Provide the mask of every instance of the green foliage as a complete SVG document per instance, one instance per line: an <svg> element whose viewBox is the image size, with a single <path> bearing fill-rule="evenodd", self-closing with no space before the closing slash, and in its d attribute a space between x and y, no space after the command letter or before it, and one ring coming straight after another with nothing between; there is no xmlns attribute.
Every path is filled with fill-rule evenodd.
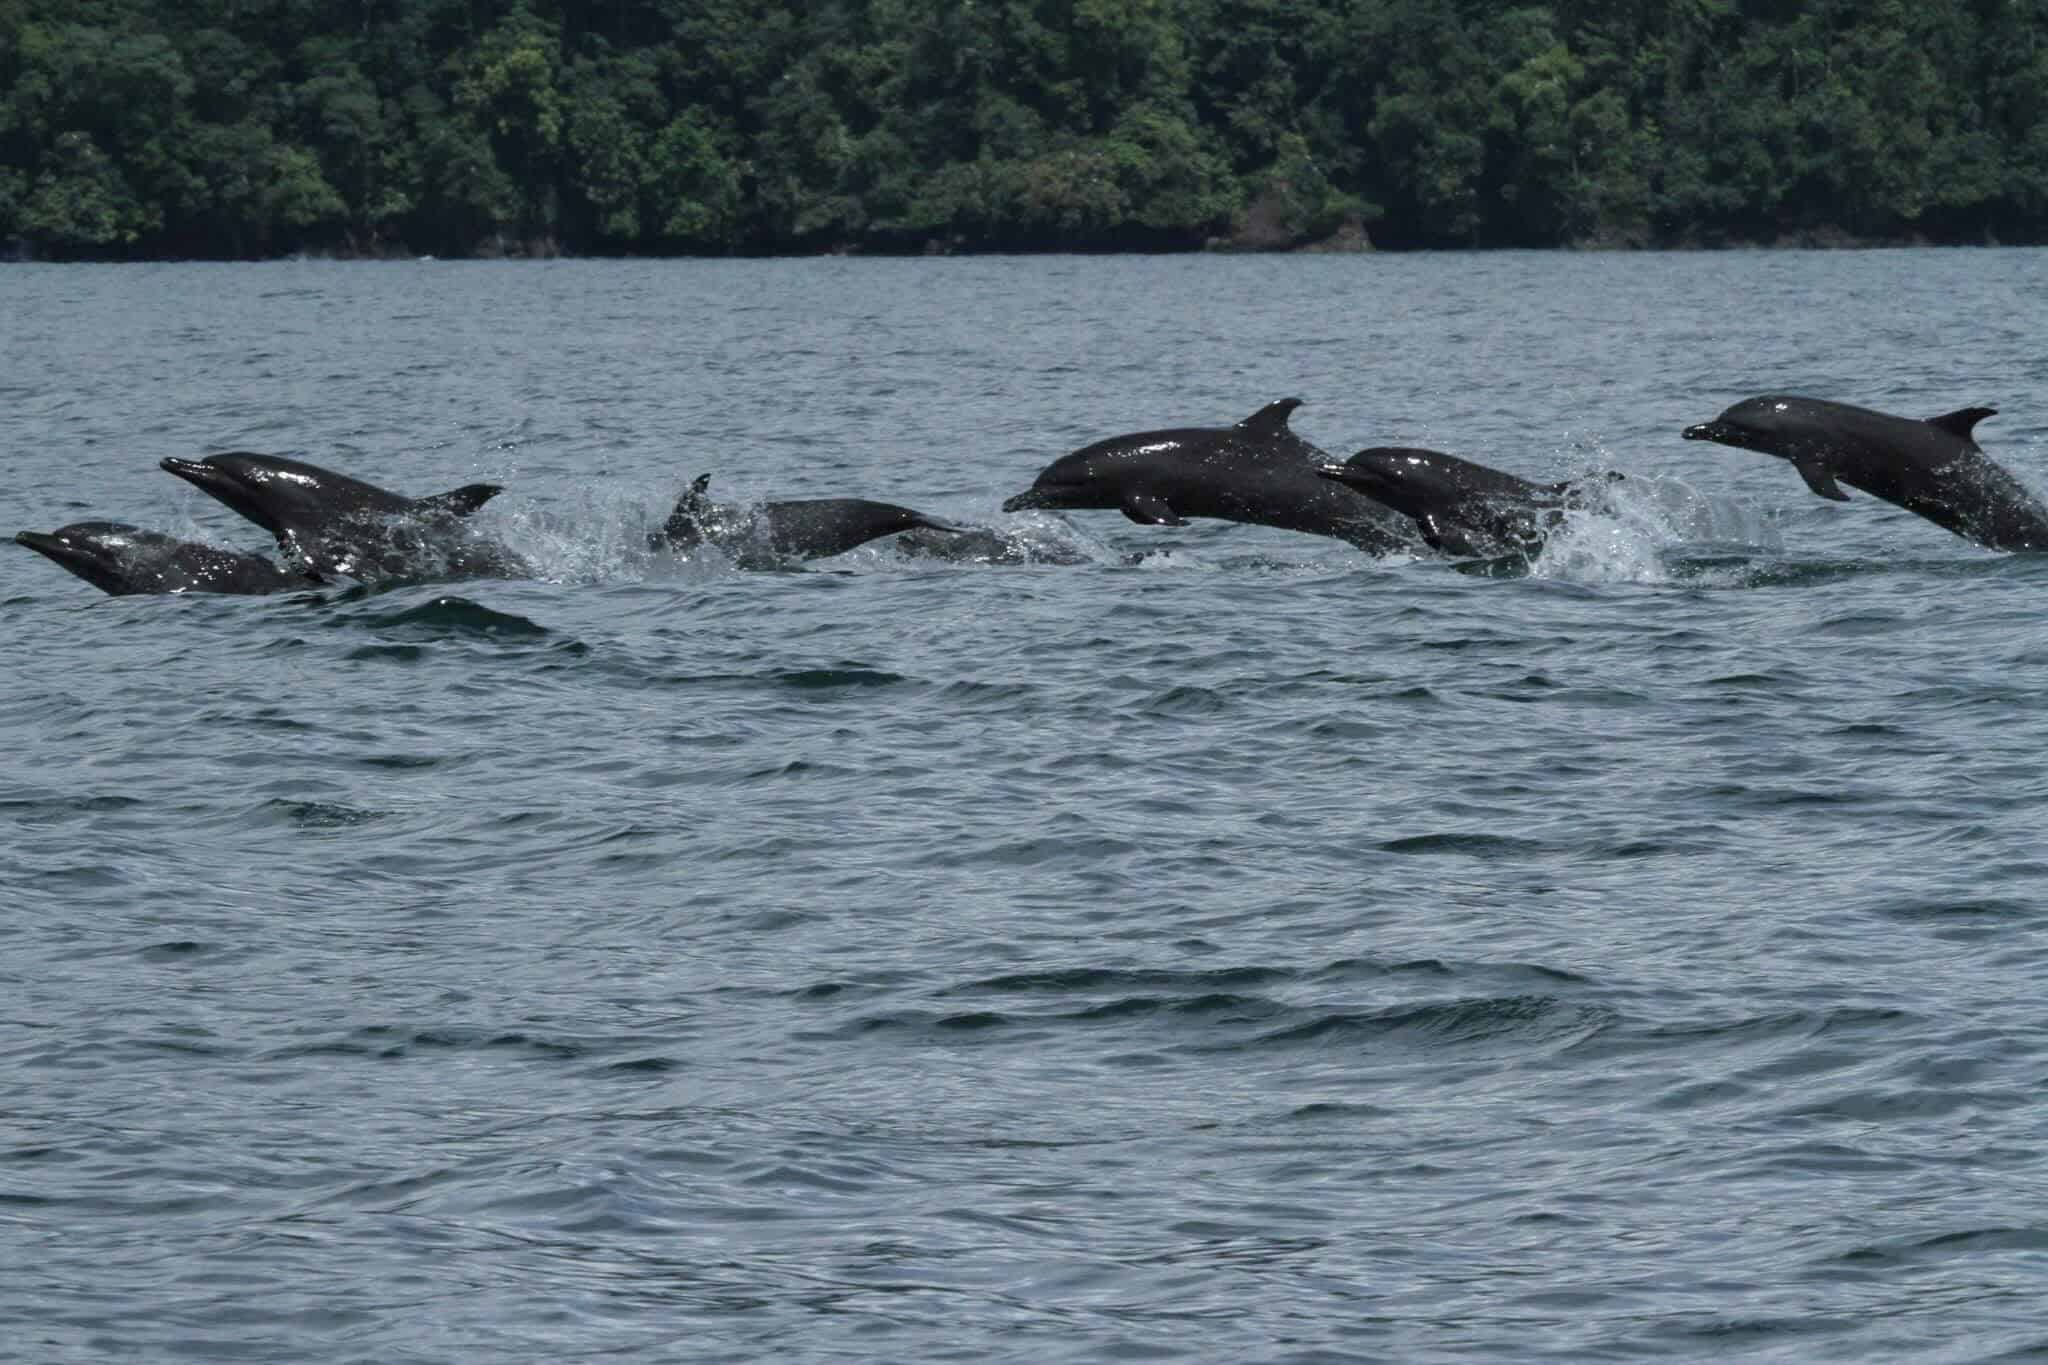
<svg viewBox="0 0 2048 1365"><path fill-rule="evenodd" d="M1502 5L1474 0L803 0L348 0L0 0L0 247L50 255L247 255L299 250L722 252L1297 245L1362 222L1384 246L1768 241L1817 237L2042 240L2048 231L2048 0L1570 0Z"/></svg>
<svg viewBox="0 0 2048 1365"><path fill-rule="evenodd" d="M158 225L162 219L138 199L115 164L84 131L60 133L52 154L19 218L24 235L60 246L95 247L135 243L145 231Z"/></svg>
<svg viewBox="0 0 2048 1365"><path fill-rule="evenodd" d="M714 250L734 244L742 189L737 169L721 154L705 117L694 110L685 110L655 137L642 172L644 192L651 209L648 234L657 244L684 249Z"/></svg>

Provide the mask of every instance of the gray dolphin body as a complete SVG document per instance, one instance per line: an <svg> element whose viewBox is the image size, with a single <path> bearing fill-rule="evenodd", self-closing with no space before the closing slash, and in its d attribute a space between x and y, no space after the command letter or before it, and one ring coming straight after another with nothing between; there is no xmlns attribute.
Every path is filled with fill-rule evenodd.
<svg viewBox="0 0 2048 1365"><path fill-rule="evenodd" d="M1326 464L1316 470L1321 476L1350 487L1413 520L1425 544L1447 555L1492 558L1514 554L1532 557L1539 553L1567 509L1592 503L1599 490L1622 476L1611 473L1550 484L1537 484L1505 472L1433 450L1399 447L1377 447L1361 450L1343 464Z"/></svg>
<svg viewBox="0 0 2048 1365"><path fill-rule="evenodd" d="M649 537L651 548L685 550L709 543L729 557L738 568L755 569L786 567L807 560L836 556L881 537L915 529L954 534L965 528L907 507L863 499L846 498L767 501L748 506L715 503L708 495L709 474L699 476L682 496L662 528Z"/></svg>
<svg viewBox="0 0 2048 1365"><path fill-rule="evenodd" d="M1288 429L1289 416L1302 400L1289 398L1271 403L1231 427L1168 429L1128 434L1099 441L1056 460L1039 475L1030 490L1006 500L1003 510L1108 508L1121 510L1128 519L1143 524L1183 525L1188 517L1205 517L1270 526L1338 538L1375 554L1416 545L1406 526L1378 503L1316 473L1329 456Z"/></svg>
<svg viewBox="0 0 2048 1365"><path fill-rule="evenodd" d="M96 521L70 524L47 534L24 531L15 536L17 543L33 550L112 596L193 592L256 595L321 586L316 577L283 569L265 557L237 553L120 523Z"/></svg>
<svg viewBox="0 0 2048 1365"><path fill-rule="evenodd" d="M1684 429L1685 439L1708 440L1777 456L1791 463L1814 494L1835 501L1849 500L1838 484L1846 483L1925 518L1962 537L1997 550L2048 551L2048 508L1975 444L1973 427L1997 409L1975 406L1920 421L1841 403L1792 395L1763 395L1735 404L1714 420Z"/></svg>
<svg viewBox="0 0 2048 1365"><path fill-rule="evenodd" d="M532 577L534 571L521 557L465 526L463 520L501 490L497 485L475 484L416 500L302 461L236 451L195 461L166 458L160 467L198 487L275 536L288 566L325 578L342 577L373 583L492 577Z"/></svg>

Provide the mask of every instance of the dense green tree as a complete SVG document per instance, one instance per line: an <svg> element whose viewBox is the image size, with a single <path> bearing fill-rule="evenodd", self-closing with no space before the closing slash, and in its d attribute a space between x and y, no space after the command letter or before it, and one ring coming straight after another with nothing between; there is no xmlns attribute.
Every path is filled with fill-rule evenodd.
<svg viewBox="0 0 2048 1365"><path fill-rule="evenodd" d="M1358 223L1389 247L1767 241L1821 237L2036 240L2048 237L2048 0L1555 0L1506 6L1469 0L411 0L0 0L0 244L55 256L250 255L296 250L723 252L1290 245Z"/></svg>

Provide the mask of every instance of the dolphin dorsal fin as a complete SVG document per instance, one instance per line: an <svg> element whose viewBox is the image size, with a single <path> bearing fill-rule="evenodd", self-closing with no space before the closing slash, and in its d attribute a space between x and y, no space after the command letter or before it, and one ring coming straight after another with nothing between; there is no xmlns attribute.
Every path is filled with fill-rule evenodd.
<svg viewBox="0 0 2048 1365"><path fill-rule="evenodd" d="M473 513L502 491L502 486L489 484L472 484L416 500L421 509L443 512L459 517L465 517Z"/></svg>
<svg viewBox="0 0 2048 1365"><path fill-rule="evenodd" d="M1974 441L1972 433L1974 426L1980 421L1997 413L1998 409L1987 407L1969 407L1928 419L1928 424L1965 440Z"/></svg>
<svg viewBox="0 0 2048 1365"><path fill-rule="evenodd" d="M1236 424L1238 429L1256 437L1269 438L1290 435L1288 423L1292 411L1303 404L1303 400L1295 397L1288 397L1268 404Z"/></svg>

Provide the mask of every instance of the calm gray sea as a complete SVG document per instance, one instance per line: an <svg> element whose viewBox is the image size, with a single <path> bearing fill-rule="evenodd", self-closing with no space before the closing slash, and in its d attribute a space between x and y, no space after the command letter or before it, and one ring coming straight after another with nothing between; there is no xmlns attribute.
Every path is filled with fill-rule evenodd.
<svg viewBox="0 0 2048 1365"><path fill-rule="evenodd" d="M263 537L155 464L236 447L294 455L417 495L482 478L509 488L479 519L542 566L544 578L240 598L110 598L13 545L0 563L0 1356L27 1361L1170 1361L2011 1360L2048 1358L2048 558L1993 555L1870 498L1823 503L1781 461L1678 437L1752 392L1797 391L1920 416L1987 403L1986 450L2048 490L2048 251L204 265L0 268L0 531L107 517L255 550ZM1233 420L1291 394L1297 431L1339 457L1368 444L1430 445L1537 478L1615 467L1631 476L1615 513L1576 520L1522 576L1218 523L1139 528L1111 512L1000 514L1047 460L1103 435ZM648 559L637 546L691 477L734 499L857 494L1016 530L1082 554L1073 566L939 565L878 544L797 573Z"/></svg>

